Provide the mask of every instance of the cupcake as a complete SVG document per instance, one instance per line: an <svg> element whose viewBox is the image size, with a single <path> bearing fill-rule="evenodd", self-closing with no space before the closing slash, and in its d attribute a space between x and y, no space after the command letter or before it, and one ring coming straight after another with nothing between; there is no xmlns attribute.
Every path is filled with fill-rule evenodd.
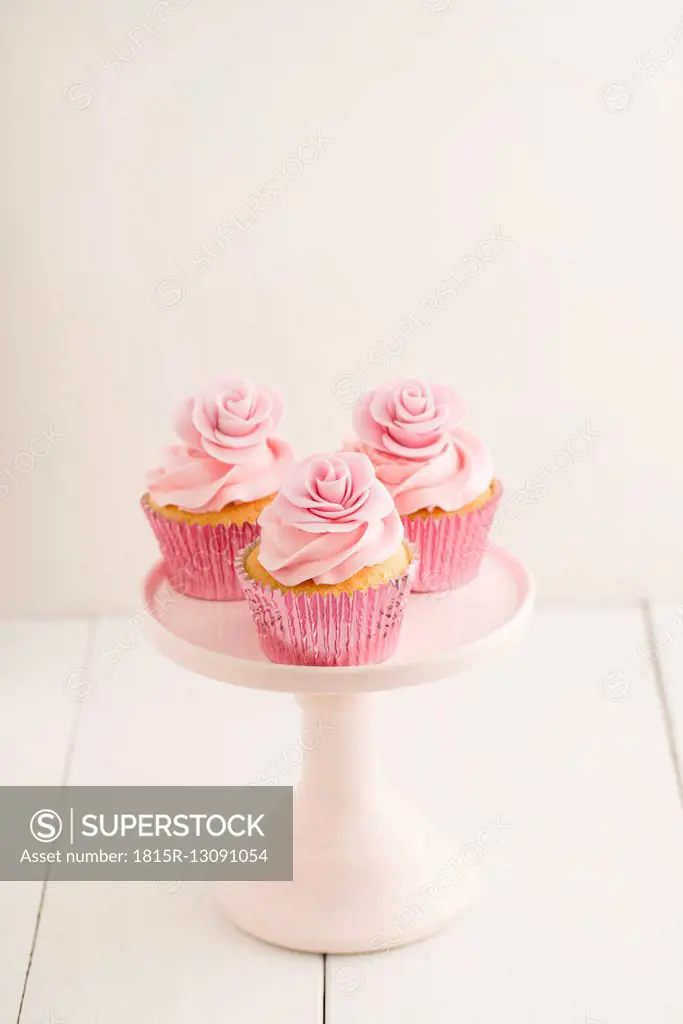
<svg viewBox="0 0 683 1024"><path fill-rule="evenodd" d="M241 579L264 653L273 661L288 664L326 666L356 665L379 662L393 655L397 645L407 597L416 562L414 551L405 541L403 525L386 488L379 481L367 456L359 453L341 453L333 456L317 455L298 463L288 474L276 498L260 515L261 539L246 547L240 563Z"/></svg>
<svg viewBox="0 0 683 1024"><path fill-rule="evenodd" d="M273 435L282 415L282 400L269 389L258 388L247 378L228 378L186 400L176 414L174 426L181 443L166 448L159 467L147 474L148 489L141 504L155 534L167 567L170 583L178 592L195 597L217 600L243 599L242 590L234 565L241 550L259 536L258 518L273 498L294 458L289 444Z"/></svg>
<svg viewBox="0 0 683 1024"><path fill-rule="evenodd" d="M466 412L462 399L451 389L440 385L430 385L418 380L406 379L382 386L366 395L355 408L353 423L358 438L345 447L365 453L373 464L378 477L387 488L402 519L407 539L415 545L419 554L419 568L412 586L414 591L435 592L455 589L474 579L479 572L495 510L502 494L502 485L495 478L492 458L486 443L459 425Z"/></svg>

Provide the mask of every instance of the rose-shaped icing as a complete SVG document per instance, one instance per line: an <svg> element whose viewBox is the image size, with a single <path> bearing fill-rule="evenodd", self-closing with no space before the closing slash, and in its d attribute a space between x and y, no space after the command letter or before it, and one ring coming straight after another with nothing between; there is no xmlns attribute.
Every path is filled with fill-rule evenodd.
<svg viewBox="0 0 683 1024"><path fill-rule="evenodd" d="M177 434L189 447L201 449L218 460L232 465L250 460L250 450L262 444L273 435L282 415L283 406L280 397L269 389L259 388L248 378L236 377L220 381L184 402L175 417L174 424Z"/></svg>
<svg viewBox="0 0 683 1024"><path fill-rule="evenodd" d="M293 453L287 442L272 436L282 414L282 401L273 391L257 388L248 378L233 378L221 381L185 401L175 417L174 424L183 444L168 447L163 454L161 466L147 475L148 492L158 505L172 504L193 512L219 511L229 503L259 500L276 492L293 461Z"/></svg>
<svg viewBox="0 0 683 1024"><path fill-rule="evenodd" d="M392 496L400 515L408 515L422 509L440 508L446 511L455 511L467 505L486 492L493 480L494 466L488 446L472 433L457 425L466 410L464 404L457 394L447 387L411 380L401 380L369 392L355 410L354 423L359 439L344 446L367 454L375 468L377 475Z"/></svg>
<svg viewBox="0 0 683 1024"><path fill-rule="evenodd" d="M380 563L395 553L403 538L403 527L390 495L377 478L370 461L364 454L350 452L327 456L316 455L297 464L286 478L276 498L262 513L259 520L262 532L258 558L261 564L279 582L288 587L309 580L319 584L335 584L346 580L362 568Z"/></svg>
<svg viewBox="0 0 683 1024"><path fill-rule="evenodd" d="M354 410L354 427L361 441L374 448L404 459L425 459L439 455L448 441L452 431L464 416L466 411L463 401L455 392L444 386L427 384L415 379L403 379L375 389L364 397Z"/></svg>

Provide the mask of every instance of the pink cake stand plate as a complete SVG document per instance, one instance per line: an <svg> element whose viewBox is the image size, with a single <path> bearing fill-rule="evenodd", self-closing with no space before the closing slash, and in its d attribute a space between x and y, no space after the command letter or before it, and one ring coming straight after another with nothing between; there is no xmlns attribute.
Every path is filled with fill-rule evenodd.
<svg viewBox="0 0 683 1024"><path fill-rule="evenodd" d="M355 953L375 951L423 938L441 929L461 912L474 896L476 872L456 867L460 843L437 835L419 811L400 796L382 772L374 739L373 692L449 678L512 641L529 620L534 600L534 581L524 565L501 547L491 545L476 581L447 595L410 595L398 653L379 665L331 668L285 666L271 663L262 655L246 602L210 602L182 596L171 589L162 561L155 566L145 579L144 594L151 637L163 654L187 669L217 680L247 687L295 694L303 712L300 746L306 751L295 795L294 881L290 882L219 882L219 900L232 922L246 932L277 945L317 953Z"/></svg>

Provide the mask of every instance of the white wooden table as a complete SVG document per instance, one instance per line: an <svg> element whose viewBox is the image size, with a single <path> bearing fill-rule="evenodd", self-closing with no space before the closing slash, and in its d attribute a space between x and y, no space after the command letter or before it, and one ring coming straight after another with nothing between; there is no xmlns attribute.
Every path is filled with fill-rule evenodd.
<svg viewBox="0 0 683 1024"><path fill-rule="evenodd" d="M587 1024L680 1024L683 1019L683 809L679 764L683 743L683 614L676 604L617 608L541 607L525 640L491 666L445 683L382 695L385 753L396 775L435 818L465 839L481 885L481 898L453 928L422 943L371 956L327 957L292 953L264 945L234 930L215 910L209 887L190 883L170 893L150 883L0 883L0 1022L27 1024L253 1024L486 1024ZM216 684L166 663L138 633L138 617L131 620L45 622L5 621L0 626L0 784L246 784L268 775L287 785L296 779L298 713L292 698ZM410 913L399 907L386 932L410 928ZM655 660L649 636L665 646Z"/></svg>

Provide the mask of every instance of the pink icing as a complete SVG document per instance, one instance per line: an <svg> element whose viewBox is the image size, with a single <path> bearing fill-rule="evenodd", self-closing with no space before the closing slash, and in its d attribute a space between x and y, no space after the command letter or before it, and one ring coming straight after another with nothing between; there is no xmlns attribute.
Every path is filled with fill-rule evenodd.
<svg viewBox="0 0 683 1024"><path fill-rule="evenodd" d="M288 444L281 439L271 439L253 451L251 461L231 466L206 455L202 450L183 445L175 445L164 449L162 466L147 474L148 493L158 505L174 504L181 508L196 512L219 511L231 502L248 502L268 496L278 490L284 474L293 461L293 454Z"/></svg>
<svg viewBox="0 0 683 1024"><path fill-rule="evenodd" d="M377 478L369 460L363 453L350 453L313 456L297 464L285 480L274 502L262 512L258 522L262 529L259 562L280 583L290 587L310 579L319 584L334 584L344 581L361 569L384 561L397 551L403 537L403 527L390 495Z"/></svg>
<svg viewBox="0 0 683 1024"><path fill-rule="evenodd" d="M163 454L161 466L147 474L148 491L158 505L172 504L194 512L219 511L229 503L254 501L276 492L293 460L292 450L286 442L272 435L282 415L282 401L273 391L257 388L248 378L232 378L220 382L185 401L175 417L175 427L184 444L169 446Z"/></svg>
<svg viewBox="0 0 683 1024"><path fill-rule="evenodd" d="M392 496L400 515L408 515L418 510L439 507L447 511L454 511L465 506L485 492L491 484L494 474L493 460L487 445L473 434L457 425L465 410L464 404L456 393L445 387L412 380L402 380L379 388L365 396L354 412L354 424L360 439L344 446L365 453L373 463L378 477Z"/></svg>
<svg viewBox="0 0 683 1024"><path fill-rule="evenodd" d="M402 379L376 389L367 394L355 408L353 420L355 429L361 441L373 448L404 459L425 459L440 455L450 437L450 433L465 415L466 409L463 401L453 390L440 385L430 385L415 379Z"/></svg>
<svg viewBox="0 0 683 1024"><path fill-rule="evenodd" d="M175 415L174 424L178 436L190 447L200 448L219 461L233 465L250 461L251 449L260 447L273 435L282 415L283 407L281 399L271 390L257 387L249 378L236 377L219 381L198 394L187 399Z"/></svg>

